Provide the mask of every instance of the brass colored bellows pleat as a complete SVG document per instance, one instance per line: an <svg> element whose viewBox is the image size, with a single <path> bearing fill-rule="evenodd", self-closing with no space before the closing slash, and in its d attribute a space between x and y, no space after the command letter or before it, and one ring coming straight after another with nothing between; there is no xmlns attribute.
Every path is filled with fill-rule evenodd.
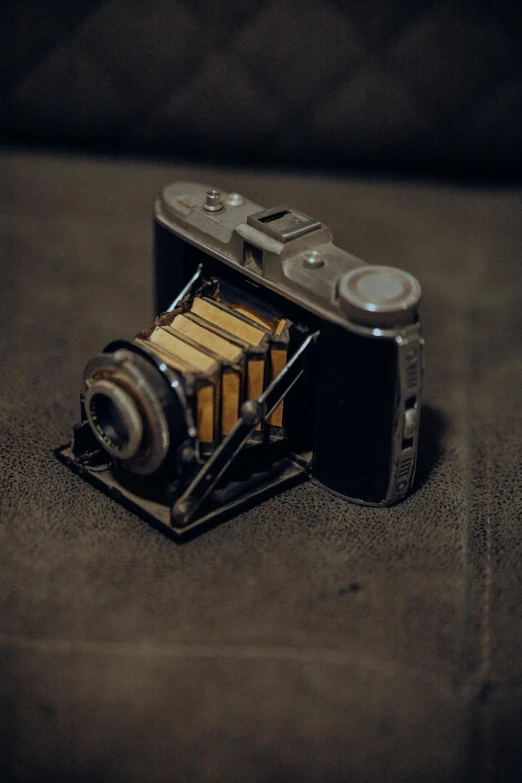
<svg viewBox="0 0 522 783"><path fill-rule="evenodd" d="M288 321L284 319L269 319L249 304L230 306L224 301L196 295L190 303L168 315L161 316L154 326L139 335L136 341L146 345L160 357L163 362L184 375L188 381L189 401L192 406L200 442L211 447L232 430L239 416L240 407L245 400L257 398L284 367L288 356ZM282 428L283 423L283 403L269 417L268 423L272 427Z"/></svg>

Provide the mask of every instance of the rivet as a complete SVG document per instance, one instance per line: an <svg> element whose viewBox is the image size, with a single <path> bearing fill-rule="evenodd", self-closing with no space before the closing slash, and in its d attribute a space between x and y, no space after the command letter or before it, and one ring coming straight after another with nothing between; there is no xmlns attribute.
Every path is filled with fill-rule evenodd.
<svg viewBox="0 0 522 783"><path fill-rule="evenodd" d="M245 202L245 198L238 193L229 193L225 201L226 206L237 207L243 205Z"/></svg>
<svg viewBox="0 0 522 783"><path fill-rule="evenodd" d="M303 266L312 269L316 269L320 268L324 265L324 261L316 250L308 255L303 259Z"/></svg>

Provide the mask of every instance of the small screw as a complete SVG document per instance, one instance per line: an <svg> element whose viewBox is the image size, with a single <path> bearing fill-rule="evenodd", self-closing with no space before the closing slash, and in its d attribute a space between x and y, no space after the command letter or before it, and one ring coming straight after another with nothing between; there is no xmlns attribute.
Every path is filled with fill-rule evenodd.
<svg viewBox="0 0 522 783"><path fill-rule="evenodd" d="M183 463L188 464L193 461L195 457L195 453L194 449L191 445L187 445L182 448L180 455L180 458Z"/></svg>
<svg viewBox="0 0 522 783"><path fill-rule="evenodd" d="M241 194L235 193L229 193L225 201L227 206L235 207L243 205L245 202L245 198L240 195Z"/></svg>
<svg viewBox="0 0 522 783"><path fill-rule="evenodd" d="M221 211L224 207L221 197L220 191L214 189L207 191L205 200L204 209L209 212L216 212Z"/></svg>
<svg viewBox="0 0 522 783"><path fill-rule="evenodd" d="M321 268L324 264L324 260L320 256L318 252L314 251L304 258L303 263L304 266L311 269L316 269Z"/></svg>

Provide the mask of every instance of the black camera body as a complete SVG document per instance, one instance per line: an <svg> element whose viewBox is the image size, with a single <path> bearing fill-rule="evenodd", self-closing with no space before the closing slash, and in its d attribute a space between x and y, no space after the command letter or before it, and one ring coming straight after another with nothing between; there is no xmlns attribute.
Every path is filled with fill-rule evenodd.
<svg viewBox="0 0 522 783"><path fill-rule="evenodd" d="M189 535L299 481L310 479L353 502L384 507L402 499L411 488L415 470L419 425L423 348L418 311L421 289L412 275L392 267L368 265L334 245L327 226L283 204L266 210L236 193L224 194L198 182L167 185L155 206L156 322L133 340L112 342L85 370L81 401L81 418L71 445L58 450L58 456L76 471L146 519L177 536Z"/></svg>

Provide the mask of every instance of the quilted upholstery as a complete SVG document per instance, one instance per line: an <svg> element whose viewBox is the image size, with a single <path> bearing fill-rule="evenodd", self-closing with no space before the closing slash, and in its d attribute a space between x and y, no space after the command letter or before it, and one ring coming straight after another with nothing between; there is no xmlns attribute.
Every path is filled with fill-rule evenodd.
<svg viewBox="0 0 522 783"><path fill-rule="evenodd" d="M512 176L520 172L519 135L522 122L522 90L519 3L454 0L365 0L279 0L226 2L217 0L101 0L86 2L24 0L3 5L0 56L3 60L0 116L3 140L144 151L216 159L242 159L269 162L386 167L404 171Z"/></svg>

